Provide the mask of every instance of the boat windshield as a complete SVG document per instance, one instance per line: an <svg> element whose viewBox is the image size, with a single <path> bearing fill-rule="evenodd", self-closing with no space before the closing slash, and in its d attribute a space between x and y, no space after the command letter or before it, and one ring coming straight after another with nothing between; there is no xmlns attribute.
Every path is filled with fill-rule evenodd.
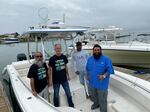
<svg viewBox="0 0 150 112"><path fill-rule="evenodd" d="M68 48L71 44L73 45L75 37L76 39L78 35L79 36L84 34L82 33L87 30L85 29L31 29L33 30L29 30L22 35L28 39L28 59L30 59L30 56L31 52L41 51L43 54L43 56L45 60L49 59L49 57L50 57L55 53L54 50L54 45L57 43L61 43L62 47L62 53L68 56L70 56L70 53L68 52ZM35 42L36 44L35 51L30 51L30 42Z"/></svg>

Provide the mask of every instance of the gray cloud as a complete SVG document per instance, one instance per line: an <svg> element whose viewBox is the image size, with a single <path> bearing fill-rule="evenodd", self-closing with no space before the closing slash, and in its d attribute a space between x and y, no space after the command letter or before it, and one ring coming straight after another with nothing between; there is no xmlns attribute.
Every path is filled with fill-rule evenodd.
<svg viewBox="0 0 150 112"><path fill-rule="evenodd" d="M6 33L17 32L21 33L26 30L30 26L36 25L39 23L38 10L42 7L47 7L49 11L48 12L49 19L55 19L62 18L62 14L65 13L66 17L66 24L73 25L87 26L106 27L110 25L114 25L118 27L123 27L124 29L135 30L148 30L150 29L149 20L150 22L150 17L149 12L150 14L149 0L93 0L56 0L31 0L33 1L27 0L1 0L0 3L0 32L1 34Z"/></svg>

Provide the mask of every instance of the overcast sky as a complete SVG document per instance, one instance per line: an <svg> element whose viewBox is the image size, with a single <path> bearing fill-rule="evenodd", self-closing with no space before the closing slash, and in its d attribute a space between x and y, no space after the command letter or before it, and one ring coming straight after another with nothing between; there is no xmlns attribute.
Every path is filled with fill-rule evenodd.
<svg viewBox="0 0 150 112"><path fill-rule="evenodd" d="M39 21L38 10L43 7L44 7L48 8L48 19L61 19L63 14L63 12L66 16L66 24L72 25L83 26L94 26L102 28L105 27L112 25L119 27L122 27L123 29L132 30L141 30L150 31L150 0L0 0L0 34L8 33L17 32L21 33L26 30L31 26L38 25Z"/></svg>

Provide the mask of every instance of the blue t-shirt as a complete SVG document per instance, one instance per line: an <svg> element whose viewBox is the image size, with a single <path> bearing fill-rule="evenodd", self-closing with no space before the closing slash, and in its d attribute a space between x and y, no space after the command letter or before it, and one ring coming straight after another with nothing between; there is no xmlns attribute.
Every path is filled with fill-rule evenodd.
<svg viewBox="0 0 150 112"><path fill-rule="evenodd" d="M114 71L112 63L110 59L106 56L102 55L98 60L94 59L94 57L93 56L89 57L87 62L86 69L88 73L89 77L89 80L90 86L95 88L104 90L108 90L108 89L110 74L114 74ZM98 76L101 75L105 74L103 73L107 73L107 77L105 79L101 80L100 80Z"/></svg>

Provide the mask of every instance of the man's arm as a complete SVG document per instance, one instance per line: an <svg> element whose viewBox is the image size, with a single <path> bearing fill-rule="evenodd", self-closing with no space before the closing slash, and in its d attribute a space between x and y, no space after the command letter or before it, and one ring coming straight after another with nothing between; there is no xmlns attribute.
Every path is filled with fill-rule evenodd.
<svg viewBox="0 0 150 112"><path fill-rule="evenodd" d="M50 66L48 69L48 86L50 87L52 84L52 68Z"/></svg>
<svg viewBox="0 0 150 112"><path fill-rule="evenodd" d="M35 91L34 78L30 78L30 83L32 91L32 94L35 96L37 96L37 92Z"/></svg>
<svg viewBox="0 0 150 112"><path fill-rule="evenodd" d="M107 59L105 71L103 74L99 75L99 79L102 80L109 76L109 75L114 73L113 66L111 60L109 59L108 61Z"/></svg>
<svg viewBox="0 0 150 112"><path fill-rule="evenodd" d="M106 69L104 74L100 75L99 74L99 79L102 80L109 76L110 74L114 74L114 71L112 61L109 59L108 58L106 65Z"/></svg>
<svg viewBox="0 0 150 112"><path fill-rule="evenodd" d="M73 52L72 55L72 60L71 60L73 68L76 74L80 74L79 73L76 67L76 61L75 56L75 52Z"/></svg>
<svg viewBox="0 0 150 112"><path fill-rule="evenodd" d="M68 66L66 64L65 67L66 71L67 79L70 80L70 78L68 70Z"/></svg>
<svg viewBox="0 0 150 112"><path fill-rule="evenodd" d="M90 78L88 72L86 75L86 79L89 80Z"/></svg>

